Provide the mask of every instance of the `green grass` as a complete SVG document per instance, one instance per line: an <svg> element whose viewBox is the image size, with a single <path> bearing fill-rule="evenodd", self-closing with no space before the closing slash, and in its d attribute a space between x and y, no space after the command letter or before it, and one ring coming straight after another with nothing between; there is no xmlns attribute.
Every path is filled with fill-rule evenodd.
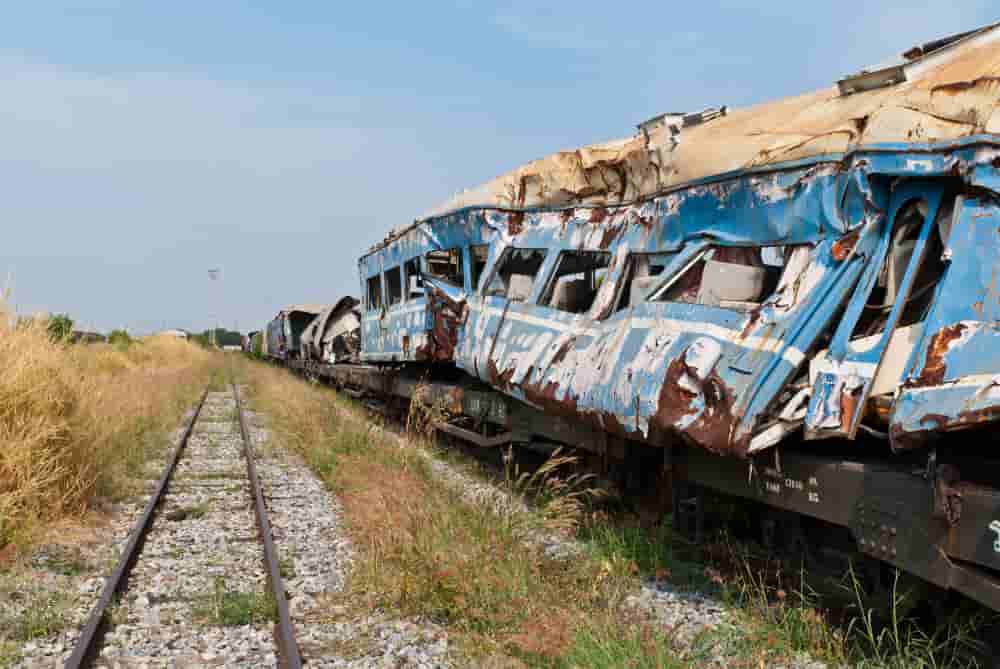
<svg viewBox="0 0 1000 669"><path fill-rule="evenodd" d="M581 525L578 537L595 557L605 560L624 560L634 565L633 569L638 575L664 582L682 589L697 589L702 592L717 593L719 588L706 573L705 564L694 562L691 547L673 533L669 517L655 527L645 527L630 519L613 519L597 512Z"/></svg>
<svg viewBox="0 0 1000 669"><path fill-rule="evenodd" d="M209 392L226 392L230 391L229 379L229 375L226 369L221 367L218 367L213 370L208 386Z"/></svg>
<svg viewBox="0 0 1000 669"><path fill-rule="evenodd" d="M48 571L65 576L75 576L85 571L90 566L79 549L55 545L46 547L46 560L38 565Z"/></svg>
<svg viewBox="0 0 1000 669"><path fill-rule="evenodd" d="M226 626L234 626L275 622L277 618L277 606L269 591L265 593L231 590L227 588L224 579L218 577L214 583L212 592L196 602L193 611L195 618L202 623Z"/></svg>
<svg viewBox="0 0 1000 669"><path fill-rule="evenodd" d="M279 574L283 580L287 580L293 578L295 574L294 565L294 559L286 555L286 556L279 558L279 566L278 564Z"/></svg>
<svg viewBox="0 0 1000 669"><path fill-rule="evenodd" d="M575 669L583 667L594 669L679 669L690 666L678 657L671 647L671 641L666 634L641 626L626 630L582 625L573 637L572 642L562 655L549 665L558 669Z"/></svg>
<svg viewBox="0 0 1000 669"><path fill-rule="evenodd" d="M210 504L206 501L195 505L176 509L166 514L165 519L177 522L188 520L195 520L203 518L210 512Z"/></svg>
<svg viewBox="0 0 1000 669"><path fill-rule="evenodd" d="M19 644L12 642L4 641L0 641L0 668L4 668L13 666L21 661L22 657Z"/></svg>
<svg viewBox="0 0 1000 669"><path fill-rule="evenodd" d="M47 592L32 597L31 605L26 607L14 614L9 614L0 619L0 632L3 636L0 640L12 641L21 643L49 636L63 629L67 623L67 610L70 602L65 594L54 592Z"/></svg>

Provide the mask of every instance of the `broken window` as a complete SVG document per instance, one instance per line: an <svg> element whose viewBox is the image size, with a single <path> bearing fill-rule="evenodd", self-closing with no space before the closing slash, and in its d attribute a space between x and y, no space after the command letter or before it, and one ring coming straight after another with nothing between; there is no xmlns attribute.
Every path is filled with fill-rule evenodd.
<svg viewBox="0 0 1000 669"><path fill-rule="evenodd" d="M888 249L877 279L869 295L861 315L852 332L851 339L871 337L884 331L890 313L898 298L904 276L912 258L927 212L927 201L918 199L900 209L896 217ZM942 203L937 214L935 227L930 231L923 256L896 327L901 328L924 320L931 304L934 289L944 272L942 229L952 218L952 203Z"/></svg>
<svg viewBox="0 0 1000 669"><path fill-rule="evenodd" d="M381 299L382 295L381 290L381 275L377 275L367 279L367 305L369 310L375 310L381 307Z"/></svg>
<svg viewBox="0 0 1000 669"><path fill-rule="evenodd" d="M395 267L385 272L387 301L388 306L392 306L401 302L403 298L403 290L401 280L401 271L399 267Z"/></svg>
<svg viewBox="0 0 1000 669"><path fill-rule="evenodd" d="M484 295L489 296L505 297L512 302L524 302L531 293L536 278L545 260L547 252L545 249L507 249L498 263L496 269L484 289Z"/></svg>
<svg viewBox="0 0 1000 669"><path fill-rule="evenodd" d="M585 251L566 251L561 253L553 276L541 300L540 305L572 313L587 313L594 301L598 289L606 278L611 260L611 254L607 252Z"/></svg>
<svg viewBox="0 0 1000 669"><path fill-rule="evenodd" d="M488 258L490 248L486 245L470 246L471 272L471 287L473 291L477 289L482 273L485 268Z"/></svg>
<svg viewBox="0 0 1000 669"><path fill-rule="evenodd" d="M404 277L407 300L424 296L423 284L419 268L419 258L412 258L404 263Z"/></svg>
<svg viewBox="0 0 1000 669"><path fill-rule="evenodd" d="M671 253L633 253L628 257L623 281L618 291L618 295L614 312L640 303L653 286L675 254Z"/></svg>
<svg viewBox="0 0 1000 669"><path fill-rule="evenodd" d="M776 288L786 257L787 247L732 247L712 246L699 253L678 275L651 298L655 301L699 304L740 311L748 311L757 307Z"/></svg>
<svg viewBox="0 0 1000 669"><path fill-rule="evenodd" d="M453 249L431 251L425 255L427 274L459 287L464 287L464 273L462 257L462 252L460 248L451 248Z"/></svg>

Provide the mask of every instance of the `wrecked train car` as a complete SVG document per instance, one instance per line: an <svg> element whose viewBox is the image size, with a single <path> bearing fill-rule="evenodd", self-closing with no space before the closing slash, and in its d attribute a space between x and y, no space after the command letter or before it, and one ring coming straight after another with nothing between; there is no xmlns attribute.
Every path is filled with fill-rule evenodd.
<svg viewBox="0 0 1000 669"><path fill-rule="evenodd" d="M664 114L640 125L635 136L537 160L453 199L370 249L359 261L362 298L360 363L307 368L358 395L382 398L400 408L422 388L445 410L438 429L481 446L521 444L534 448L573 445L625 490L641 484L672 490L674 522L682 529L702 527L702 495L708 489L760 503L762 527L777 528L790 544L822 537L824 561L847 547L1000 609L1000 459L991 447L1000 417L1000 297L996 285L1000 260L1000 28L993 26L911 48L897 60L850 76L823 90L746 109L715 108L692 114Z"/></svg>
<svg viewBox="0 0 1000 669"><path fill-rule="evenodd" d="M471 293L478 283L488 255L488 226L479 222L471 224L468 218L460 214L450 214L435 219L431 225L421 221L394 231L359 260L363 308L361 327L362 348L361 359L366 362L452 362L457 335L457 314L450 312L449 293Z"/></svg>
<svg viewBox="0 0 1000 669"><path fill-rule="evenodd" d="M993 26L912 49L880 79L869 72L845 79L835 88L746 110L718 110L653 119L633 138L538 161L456 198L409 230L410 238L464 260L465 284L431 275L424 280L431 311L424 327L451 334L454 342L441 347L463 370L513 397L545 411L587 421L596 429L659 445L677 436L710 451L746 456L769 448L804 427L806 439L887 433L894 450L912 449L950 431L988 425L999 413L994 274L998 267L996 230L1000 112L996 100L1000 31ZM482 242L471 248L457 239L462 233Z"/></svg>
<svg viewBox="0 0 1000 669"><path fill-rule="evenodd" d="M352 297L344 297L335 304L323 310L310 324L302 334L300 352L301 359L331 364L360 361L360 335L361 315L357 308L359 301Z"/></svg>
<svg viewBox="0 0 1000 669"><path fill-rule="evenodd" d="M324 309L326 305L304 304L290 306L282 309L274 319L267 324L265 331L265 356L280 360L298 358L301 338L303 333L308 326Z"/></svg>
<svg viewBox="0 0 1000 669"><path fill-rule="evenodd" d="M844 529L861 552L1000 609L1000 461L990 447L1000 416L1000 344L996 279L1000 266L1000 30L996 25L916 46L896 60L840 80L828 89L750 108L663 115L640 125L635 136L537 160L451 200L374 248L360 262L363 295L362 358L368 362L448 361L481 384L440 384L455 419L442 428L482 445L544 441L586 448L607 463L658 449L675 491L674 512L679 524L703 507L695 501L706 488L751 499L806 520ZM406 366L375 382L355 370L343 372L345 382L403 389ZM503 403L481 390L486 386L510 399Z"/></svg>

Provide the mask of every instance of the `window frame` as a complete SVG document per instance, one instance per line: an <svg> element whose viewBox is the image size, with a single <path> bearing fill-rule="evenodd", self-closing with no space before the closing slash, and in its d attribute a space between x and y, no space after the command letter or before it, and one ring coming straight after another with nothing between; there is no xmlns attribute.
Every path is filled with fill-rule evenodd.
<svg viewBox="0 0 1000 669"><path fill-rule="evenodd" d="M691 249L689 257L683 261L683 265L659 286L649 293L645 301L666 304L686 304L719 309L736 313L748 313L746 309L708 305L695 302L688 302L662 299L663 294L670 291L682 277L700 261L708 259L704 257L711 252L720 249L756 249L760 254L761 264L754 266L777 271L776 283L769 291L765 291L759 302L752 303L760 306L773 296L787 265L788 249L800 245L796 244L745 244L729 245L710 242L706 242ZM781 248L782 265L775 265L763 261L763 250L767 248ZM682 249L678 256L684 253Z"/></svg>
<svg viewBox="0 0 1000 669"><path fill-rule="evenodd" d="M577 312L560 309L550 305L558 280L566 276L571 276L580 272L567 273L561 277L557 274L561 264L566 257L572 255L592 255L606 256L609 264L600 268L606 271L606 277L610 277L610 270L614 260L613 254L609 251L585 249L560 249L556 258L551 272L546 281L545 287L536 300L536 305L565 313L580 315L589 313L596 299L596 292L600 286L594 286L595 294L590 304L585 310Z"/></svg>
<svg viewBox="0 0 1000 669"><path fill-rule="evenodd" d="M692 249L690 256L673 275L665 278L664 283L648 294L645 301L650 302L666 303L689 304L683 302L661 299L662 295L670 290L697 262L701 261L708 252L715 248L715 245L710 244L706 244L698 248Z"/></svg>
<svg viewBox="0 0 1000 669"><path fill-rule="evenodd" d="M411 276L417 276L422 290L423 286L421 265L421 256L414 256L404 261L402 265L403 297L403 302L407 302L411 300L418 299L423 296L415 296L410 294L410 280ZM411 274L410 269L411 265L415 271Z"/></svg>
<svg viewBox="0 0 1000 669"><path fill-rule="evenodd" d="M624 267L612 302L613 306L608 316L608 318L625 309L636 306L636 304L622 305L622 300L631 286L631 282L634 278L635 264L637 258L644 257L664 257L669 256L660 273L651 276L662 279L669 269L671 263L682 251L630 251L626 257ZM649 295L659 292L660 288L655 288ZM648 297L643 302L649 301Z"/></svg>
<svg viewBox="0 0 1000 669"><path fill-rule="evenodd" d="M382 272L366 278L366 292L367 312L373 312L379 310L382 306ZM373 294L373 287L377 288L378 303L374 305L372 300Z"/></svg>
<svg viewBox="0 0 1000 669"><path fill-rule="evenodd" d="M527 251L539 252L542 253L542 260L536 273L533 278L532 292L534 292L539 276L542 272L548 259L550 249L545 247L516 247L508 246L501 254L494 264L487 275L487 279L483 282L481 290L477 288L477 294L484 298L491 297L495 297L510 301L506 291L503 295L491 295L486 291L499 274L501 270L508 261L514 252ZM528 303L530 300L530 294L523 300L516 301L516 303Z"/></svg>
<svg viewBox="0 0 1000 669"><path fill-rule="evenodd" d="M398 304L402 304L404 300L403 297L402 272L402 267L398 265L383 271L386 291L386 298L385 303L387 308L391 308ZM392 285L390 275L396 273L396 287L399 291L397 300L393 302Z"/></svg>
<svg viewBox="0 0 1000 669"><path fill-rule="evenodd" d="M477 292L479 284L486 274L486 271L489 266L489 244L472 244L468 246L469 266L470 292ZM484 249L486 252L485 258L479 271L477 277L475 272L476 260L476 249Z"/></svg>
<svg viewBox="0 0 1000 669"><path fill-rule="evenodd" d="M457 246L444 249L431 249L421 256L423 267L423 273L437 280L441 280L451 285L457 286L464 289L467 271L465 259L462 246ZM456 255L459 261L459 270L461 277L461 282L457 283L439 274L430 272L431 263L428 257L432 254L441 252Z"/></svg>

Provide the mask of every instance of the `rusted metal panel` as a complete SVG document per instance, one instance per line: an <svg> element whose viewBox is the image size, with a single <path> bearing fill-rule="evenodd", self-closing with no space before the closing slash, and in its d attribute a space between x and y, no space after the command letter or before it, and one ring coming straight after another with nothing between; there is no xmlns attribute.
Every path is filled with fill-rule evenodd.
<svg viewBox="0 0 1000 669"><path fill-rule="evenodd" d="M865 406L891 338L907 304L941 205L944 184L920 180L908 182L893 192L888 215L877 220L862 233L854 252L865 258L863 275L839 323L821 369L815 372L811 398L806 417L807 437L854 436L863 415ZM863 320L874 312L887 311L884 323L875 323L877 338L858 332ZM893 252L907 244L906 234L917 230L916 239L906 258L905 267L896 268ZM885 295L872 302L877 283L888 274L888 285L881 290ZM894 271L901 275L898 288L890 283Z"/></svg>
<svg viewBox="0 0 1000 669"><path fill-rule="evenodd" d="M467 293L473 289L471 282L472 266L469 247L486 244L483 220L458 213L414 225L392 235L361 258L359 264L362 294L366 296L362 306L361 332L363 360L370 362L447 361L451 359L455 335L442 310L431 310L430 304L442 296L437 293L413 290L412 276L422 283L423 275L429 273L427 253L457 249L461 251L462 274L460 285L449 285L445 292ZM382 285L381 296L388 298L391 293L387 281L399 281L398 300L392 303L385 299L375 305L368 294L367 283L370 279Z"/></svg>
<svg viewBox="0 0 1000 669"><path fill-rule="evenodd" d="M809 422L814 428L827 419L818 409L836 408L836 435L851 436L863 414L867 389L845 394L838 388L834 404L821 378L810 392L795 385L804 375L803 361L822 336L841 328L840 340L848 341L856 311L864 310L868 286L857 281L877 272L889 246L896 210L916 198L932 202L920 238L926 240L935 223L944 184L925 175L981 179L983 147L966 141L953 145L908 147L908 151L857 152L835 164L794 165L778 171L733 175L628 206L511 212L498 209L468 209L454 215L477 227L490 252L478 286L462 289L429 279L426 284L437 348L452 356L459 367L515 398L559 416L582 420L601 430L660 445L679 435L709 450L745 455L771 446L804 422L804 400L812 396ZM655 296L711 247L732 257L779 245L783 260L776 288L757 304L658 300ZM573 313L548 306L544 298L563 252L608 253L607 270L586 313ZM545 255L533 278L511 299L490 294L486 287L510 249ZM630 257L652 252L665 259L661 278L642 284L648 299L616 309L626 286ZM868 354L873 360L839 360L870 366L869 386L891 338L898 314L894 311L885 338ZM919 247L908 279L898 263L903 288L912 283L923 254ZM887 179L910 176L905 188ZM420 224L434 229L436 218ZM848 301L846 316L839 310Z"/></svg>
<svg viewBox="0 0 1000 669"><path fill-rule="evenodd" d="M835 154L843 155L858 147L868 148L897 143L954 141L984 133L996 133L1000 120L997 90L1000 85L1000 27L993 24L946 47L903 60L904 80L892 86L846 95L836 86L743 109L731 108L701 124L679 127L677 123L656 123L630 137L561 152L527 163L489 182L461 192L428 213L428 217L471 207L526 208L630 203L702 179L730 172Z"/></svg>
<svg viewBox="0 0 1000 669"><path fill-rule="evenodd" d="M394 232L359 260L361 288L366 296L361 324L362 360L372 363L415 362L451 363L504 393L553 416L586 424L599 431L658 445L680 438L711 451L746 456L769 448L805 425L808 437L853 437L862 426L871 434L891 431L894 448L910 447L926 440L920 435L979 424L1000 417L996 409L996 317L988 313L1000 260L992 217L1000 191L1000 141L994 91L1000 60L1000 31L994 26L924 54L901 85L842 97L827 90L754 108L707 115L700 124L644 123L637 137L546 157L454 199L434 213ZM971 233L969 203L976 197L978 227ZM916 222L899 232L903 214Z"/></svg>
<svg viewBox="0 0 1000 669"><path fill-rule="evenodd" d="M947 272L942 276L937 297L926 319L924 336L912 355L910 365L892 413L891 430L893 445L896 449L910 448L927 442L943 431L980 427L1000 418L1000 293L1000 214L992 198L963 198L959 202L944 252L950 260Z"/></svg>
<svg viewBox="0 0 1000 669"><path fill-rule="evenodd" d="M302 334L300 356L304 359L333 363L359 360L360 350L360 313L356 308L360 301L352 297L346 295L334 305L327 307L310 323Z"/></svg>

